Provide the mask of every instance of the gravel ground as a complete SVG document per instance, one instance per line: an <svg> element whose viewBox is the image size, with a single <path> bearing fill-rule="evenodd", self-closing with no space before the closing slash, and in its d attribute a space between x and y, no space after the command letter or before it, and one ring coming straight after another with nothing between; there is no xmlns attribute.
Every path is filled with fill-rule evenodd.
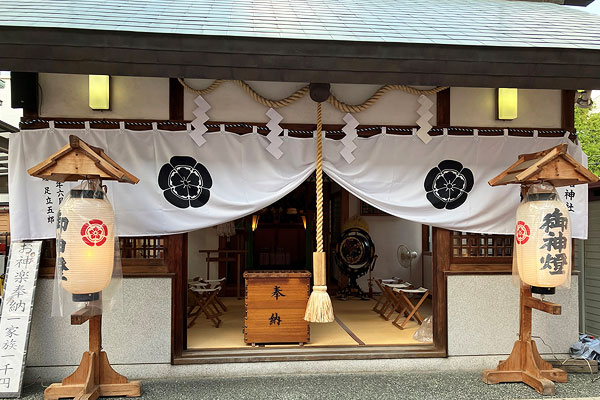
<svg viewBox="0 0 600 400"><path fill-rule="evenodd" d="M534 399L543 397L524 384L510 384L486 385L481 379L481 373L433 372L429 373L375 374L371 373L353 374L337 374L253 377L147 380L142 382L142 399L208 399L212 400L251 399L334 399L338 400L355 399L417 399L421 400L462 399L504 400L509 399ZM557 384L555 397L544 398L581 398L600 397L600 380L592 383L590 374L570 374L568 383ZM22 398L30 400L43 398L43 388L38 382L24 388Z"/></svg>

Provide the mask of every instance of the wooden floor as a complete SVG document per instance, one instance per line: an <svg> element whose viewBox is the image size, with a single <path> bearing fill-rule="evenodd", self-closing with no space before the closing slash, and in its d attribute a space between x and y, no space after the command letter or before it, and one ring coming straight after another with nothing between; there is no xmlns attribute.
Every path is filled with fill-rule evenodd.
<svg viewBox="0 0 600 400"><path fill-rule="evenodd" d="M424 344L416 340L412 337L419 326L416 322L410 321L403 330L392 325L391 320L387 321L371 310L375 303L373 300L363 301L356 299L344 301L333 298L332 300L336 319L335 323L319 324L311 323L310 328L310 342L305 346L400 345ZM243 301L235 298L222 298L229 310L221 318L222 322L220 328L215 328L211 322L202 317L198 318L195 325L189 329L187 339L188 349L242 348L247 347L243 339L243 318L244 312ZM420 307L420 312L424 318L431 315L431 300L429 299ZM270 347L287 347L293 345L266 345Z"/></svg>

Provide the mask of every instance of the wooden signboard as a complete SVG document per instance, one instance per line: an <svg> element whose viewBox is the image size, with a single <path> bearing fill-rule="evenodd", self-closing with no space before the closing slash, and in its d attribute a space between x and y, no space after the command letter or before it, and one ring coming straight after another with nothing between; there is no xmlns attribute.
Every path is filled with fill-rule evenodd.
<svg viewBox="0 0 600 400"><path fill-rule="evenodd" d="M25 365L37 276L39 266L42 241L30 241L26 242L13 242L10 247L9 258L4 285L2 307L0 317L0 397L7 398L20 396Z"/></svg>

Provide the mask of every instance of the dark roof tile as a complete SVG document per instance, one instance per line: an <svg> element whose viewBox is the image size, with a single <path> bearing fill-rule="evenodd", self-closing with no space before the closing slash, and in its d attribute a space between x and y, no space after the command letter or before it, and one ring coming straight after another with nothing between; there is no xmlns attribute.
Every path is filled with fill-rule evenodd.
<svg viewBox="0 0 600 400"><path fill-rule="evenodd" d="M276 38L368 41L501 46L570 47L596 49L600 47L600 18L581 9L543 2L496 0L361 0L105 0L1 0L0 5L0 26L25 26L207 35L221 35Z"/></svg>

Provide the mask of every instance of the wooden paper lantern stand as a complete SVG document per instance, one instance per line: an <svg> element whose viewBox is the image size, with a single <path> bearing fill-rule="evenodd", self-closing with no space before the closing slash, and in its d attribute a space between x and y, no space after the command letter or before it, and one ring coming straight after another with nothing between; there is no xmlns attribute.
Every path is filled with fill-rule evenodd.
<svg viewBox="0 0 600 400"><path fill-rule="evenodd" d="M84 353L80 364L74 373L63 379L61 383L55 383L46 388L44 395L44 400L51 400L63 398L71 398L85 400L94 400L101 396L116 396L139 397L141 393L141 381L129 381L123 376L114 371L110 365L107 355L102 349L101 323L102 319L101 310L92 302L71 315L71 325L81 325L89 320L89 350ZM128 172L107 156L102 149L91 146L72 134L68 144L42 162L28 170L29 175L41 178L60 182L96 179L101 180L114 180L119 182L135 184L140 180Z"/></svg>
<svg viewBox="0 0 600 400"><path fill-rule="evenodd" d="M543 395L553 395L555 391L555 382L567 382L568 376L566 372L560 369L553 368L551 364L541 358L536 345L531 336L532 326L532 310L536 309L554 315L561 315L561 306L556 304L533 297L529 286L521 282L520 297L519 339L515 343L512 351L507 360L500 362L496 369L483 371L483 382L490 384L494 384L506 382L522 382L530 386ZM526 196L529 186L535 183L548 182L556 187L597 182L597 177L567 154L567 145L563 144L541 152L519 156L518 161L498 176L488 182L492 186L511 184L520 184L523 196Z"/></svg>

